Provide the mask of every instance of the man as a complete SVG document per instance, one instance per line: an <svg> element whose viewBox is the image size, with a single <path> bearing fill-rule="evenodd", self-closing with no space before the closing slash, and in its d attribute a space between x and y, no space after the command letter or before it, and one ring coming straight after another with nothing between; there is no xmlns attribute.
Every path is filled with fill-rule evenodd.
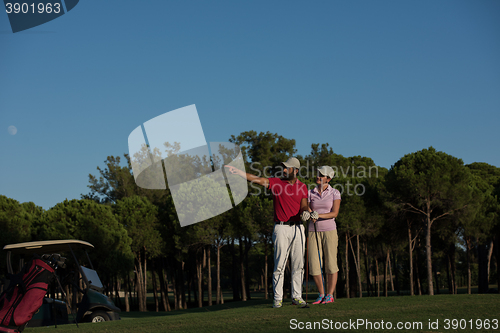
<svg viewBox="0 0 500 333"><path fill-rule="evenodd" d="M304 258L304 244L305 240L304 227L301 222L301 217L304 221L309 219L308 192L306 185L297 179L297 174L300 168L300 163L297 158L291 157L286 162L282 162L284 176L281 178L269 178L259 177L245 172L231 166L225 166L232 174L236 174L251 182L265 187L270 189L273 195L274 215L274 220L275 224L273 233L274 253L274 271L273 276L274 308L282 308L283 290L283 285L285 266L289 255L291 256L292 292L292 305L306 305L306 303L302 298L302 289Z"/></svg>

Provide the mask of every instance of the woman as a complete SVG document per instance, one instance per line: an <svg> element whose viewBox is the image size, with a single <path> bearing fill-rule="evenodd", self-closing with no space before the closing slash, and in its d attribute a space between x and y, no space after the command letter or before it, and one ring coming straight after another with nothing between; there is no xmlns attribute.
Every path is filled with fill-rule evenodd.
<svg viewBox="0 0 500 333"><path fill-rule="evenodd" d="M313 277L319 292L319 297L311 304L325 304L334 302L333 294L336 286L338 275L337 257L338 237L335 219L338 215L341 199L341 195L339 191L331 187L329 184L334 175L333 169L329 166L322 166L318 171L316 182L317 186L308 192L308 198L311 214L311 218L308 230L310 235L308 252L310 273ZM323 268L327 282L327 293L325 293L321 268ZM321 252L321 263L318 256Z"/></svg>

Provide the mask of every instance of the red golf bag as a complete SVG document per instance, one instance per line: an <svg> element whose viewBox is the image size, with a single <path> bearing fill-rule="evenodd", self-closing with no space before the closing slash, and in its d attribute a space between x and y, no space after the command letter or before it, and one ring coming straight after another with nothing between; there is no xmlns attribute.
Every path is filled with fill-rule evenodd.
<svg viewBox="0 0 500 333"><path fill-rule="evenodd" d="M27 263L18 274L10 275L10 282L8 287L0 296L0 327L0 332L13 332L22 331L25 325L42 305L45 294L46 295L49 285L55 277L54 268L38 256L35 256L32 260Z"/></svg>

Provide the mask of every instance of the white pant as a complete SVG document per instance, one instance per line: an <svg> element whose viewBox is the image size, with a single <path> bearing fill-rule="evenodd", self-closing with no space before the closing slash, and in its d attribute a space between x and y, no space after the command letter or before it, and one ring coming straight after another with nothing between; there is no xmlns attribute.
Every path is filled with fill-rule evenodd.
<svg viewBox="0 0 500 333"><path fill-rule="evenodd" d="M289 255L291 256L292 298L302 298L302 284L303 280L305 240L304 227L302 224L292 226L286 225L275 224L273 233L274 253L274 265L273 282L274 300L283 300L283 286L285 267Z"/></svg>

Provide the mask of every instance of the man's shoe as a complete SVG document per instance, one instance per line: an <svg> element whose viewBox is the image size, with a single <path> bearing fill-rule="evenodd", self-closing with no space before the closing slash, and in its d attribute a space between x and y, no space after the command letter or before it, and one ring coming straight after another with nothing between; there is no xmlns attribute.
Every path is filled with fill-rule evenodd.
<svg viewBox="0 0 500 333"><path fill-rule="evenodd" d="M277 300L275 299L274 301L273 308L281 308L282 306L282 300Z"/></svg>
<svg viewBox="0 0 500 333"><path fill-rule="evenodd" d="M311 304L321 304L324 299L325 298L323 294L319 294L318 298Z"/></svg>
<svg viewBox="0 0 500 333"><path fill-rule="evenodd" d="M292 305L299 305L303 306L307 304L302 298L294 298L292 302Z"/></svg>
<svg viewBox="0 0 500 333"><path fill-rule="evenodd" d="M333 303L334 301L334 299L332 295L329 294L327 295L326 296L321 303L322 304Z"/></svg>

